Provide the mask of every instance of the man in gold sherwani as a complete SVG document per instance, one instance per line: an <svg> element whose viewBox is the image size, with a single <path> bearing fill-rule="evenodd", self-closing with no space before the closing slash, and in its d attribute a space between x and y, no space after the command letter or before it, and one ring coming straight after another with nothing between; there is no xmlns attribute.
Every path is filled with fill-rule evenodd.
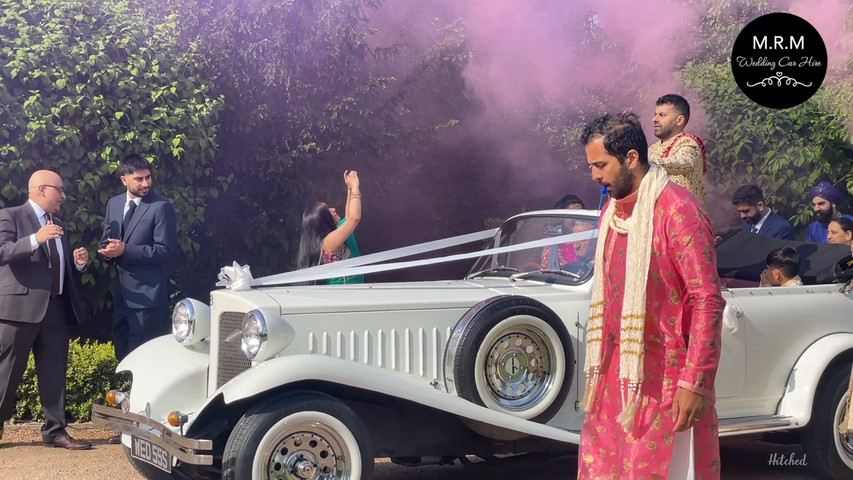
<svg viewBox="0 0 853 480"><path fill-rule="evenodd" d="M690 118L690 109L689 104L683 97L673 94L667 94L657 99L653 123L655 136L661 140L649 146L649 161L664 167L673 183L688 189L704 203L706 198L704 175L707 169L706 151L702 140L696 135L683 132Z"/></svg>

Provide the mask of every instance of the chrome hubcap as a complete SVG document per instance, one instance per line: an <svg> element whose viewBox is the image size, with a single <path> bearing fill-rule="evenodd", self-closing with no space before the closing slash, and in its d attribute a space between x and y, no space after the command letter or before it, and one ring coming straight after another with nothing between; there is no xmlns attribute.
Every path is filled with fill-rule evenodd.
<svg viewBox="0 0 853 480"><path fill-rule="evenodd" d="M553 379L551 372L551 359L554 353L545 337L536 330L528 328L517 328L499 337L490 347L486 361L486 379L493 399L506 408L512 410L523 410L540 402L547 393Z"/></svg>
<svg viewBox="0 0 853 480"><path fill-rule="evenodd" d="M314 424L311 429L290 433L279 442L269 458L267 469L267 479L272 480L342 480L350 478L342 442L334 433L325 429L322 425Z"/></svg>

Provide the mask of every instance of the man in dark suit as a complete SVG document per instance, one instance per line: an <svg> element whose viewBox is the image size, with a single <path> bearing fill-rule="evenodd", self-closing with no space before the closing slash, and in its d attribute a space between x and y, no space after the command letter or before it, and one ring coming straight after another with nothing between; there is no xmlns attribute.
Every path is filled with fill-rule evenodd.
<svg viewBox="0 0 853 480"><path fill-rule="evenodd" d="M58 219L54 217L65 197L62 179L53 171L41 170L34 173L29 180L29 201L21 205L0 210L0 438L3 423L12 416L17 389L23 377L30 351L34 354L40 396L46 419L41 431L44 445L78 450L91 448L90 443L73 439L66 431L65 408L65 388L69 338L68 323L79 323L81 310L77 298L79 276L90 258L85 248L72 249Z"/></svg>
<svg viewBox="0 0 853 480"><path fill-rule="evenodd" d="M108 200L105 222L105 226L98 253L117 267L117 282L114 295L113 332L116 357L120 360L137 347L151 339L168 333L171 328L169 309L169 283L173 260L178 251L176 217L175 209L169 201L151 190L152 179L150 162L140 155L132 154L123 159L119 168L121 180L127 191Z"/></svg>
<svg viewBox="0 0 853 480"><path fill-rule="evenodd" d="M741 226L743 230L761 235L784 240L795 240L795 231L789 222L766 206L762 190L756 185L746 185L740 187L735 191L732 201L744 222Z"/></svg>

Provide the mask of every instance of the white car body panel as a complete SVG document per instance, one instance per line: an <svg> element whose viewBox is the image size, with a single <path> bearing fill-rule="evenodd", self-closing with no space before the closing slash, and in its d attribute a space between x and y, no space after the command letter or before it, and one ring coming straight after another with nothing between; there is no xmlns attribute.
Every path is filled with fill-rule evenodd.
<svg viewBox="0 0 853 480"><path fill-rule="evenodd" d="M116 370L133 372L133 395L131 395L131 411L144 413L146 404L150 404L150 414L152 418L165 419L171 411L194 412L200 405L200 400L207 397L207 373L210 356L209 346L203 343L193 348L188 348L178 344L170 334L152 340L139 347L125 357Z"/></svg>
<svg viewBox="0 0 853 480"><path fill-rule="evenodd" d="M307 380L320 380L386 394L393 397L406 400L453 414L471 420L499 427L508 430L569 443L579 443L579 434L527 421L482 407L423 383L414 383L412 375L401 375L379 371L371 367L348 361L316 355L296 355L274 359L261 364L225 384L216 394L222 394L226 404L245 398L249 398L280 386Z"/></svg>
<svg viewBox="0 0 853 480"><path fill-rule="evenodd" d="M779 406L779 413L794 418L799 425L806 425L811 418L815 395L820 381L830 363L840 355L849 350L853 344L853 333L839 333L829 335L821 338L808 347L789 374L786 386L785 394Z"/></svg>
<svg viewBox="0 0 853 480"><path fill-rule="evenodd" d="M806 350L823 336L848 331L853 327L846 312L853 304L848 296L840 293L838 285L806 285L793 287L755 288L730 289L724 296L727 301L733 301L744 314L738 319L739 329L734 335L724 334L724 349L718 374L718 397L717 408L721 417L740 417L775 413L783 414L778 408L783 397L789 390L789 379L792 369ZM730 395L732 378L742 377L745 383L736 396ZM839 337L839 352L853 348L853 337ZM815 315L820 315L820 328L815 328ZM800 407L810 409L810 404ZM808 419L808 415L796 417Z"/></svg>

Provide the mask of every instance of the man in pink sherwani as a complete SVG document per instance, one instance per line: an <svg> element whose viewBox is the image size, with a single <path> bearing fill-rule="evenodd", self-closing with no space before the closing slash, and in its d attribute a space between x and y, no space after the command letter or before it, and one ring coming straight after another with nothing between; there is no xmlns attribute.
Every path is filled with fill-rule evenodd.
<svg viewBox="0 0 853 480"><path fill-rule="evenodd" d="M603 116L587 125L582 136L593 179L608 189L612 199L604 208L600 224L590 318L587 330L585 367L587 382L583 406L587 413L581 436L578 479L720 479L718 420L715 408L714 384L721 350L721 319L724 302L720 294L712 230L696 196L670 181L662 167L649 163L647 141L636 115L628 114Z"/></svg>

